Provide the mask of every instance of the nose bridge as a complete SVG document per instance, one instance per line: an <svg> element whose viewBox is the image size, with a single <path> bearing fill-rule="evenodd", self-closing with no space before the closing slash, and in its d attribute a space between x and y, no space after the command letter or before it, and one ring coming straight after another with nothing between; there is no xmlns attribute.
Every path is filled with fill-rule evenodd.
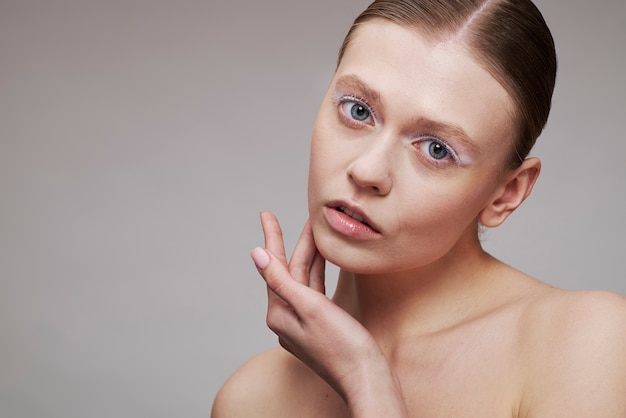
<svg viewBox="0 0 626 418"><path fill-rule="evenodd" d="M348 174L358 186L369 189L380 194L387 194L391 188L392 184L392 178L391 173L393 153L394 148L393 139L390 134L380 134L375 137L364 139L366 141L349 166Z"/></svg>

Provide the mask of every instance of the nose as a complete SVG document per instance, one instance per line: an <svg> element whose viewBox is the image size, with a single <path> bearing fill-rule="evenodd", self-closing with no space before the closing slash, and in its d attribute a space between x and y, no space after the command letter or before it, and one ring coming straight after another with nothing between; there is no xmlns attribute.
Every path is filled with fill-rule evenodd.
<svg viewBox="0 0 626 418"><path fill-rule="evenodd" d="M390 170L391 166L391 151L388 146L381 141L377 144L371 144L372 146L366 147L360 152L348 166L348 175L354 184L363 189L367 190L372 193L383 196L388 194L392 187L392 179Z"/></svg>

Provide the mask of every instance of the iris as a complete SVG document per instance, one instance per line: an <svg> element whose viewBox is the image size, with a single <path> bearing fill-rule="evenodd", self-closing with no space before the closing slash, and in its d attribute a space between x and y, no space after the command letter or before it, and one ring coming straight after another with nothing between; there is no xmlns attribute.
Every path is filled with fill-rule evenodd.
<svg viewBox="0 0 626 418"><path fill-rule="evenodd" d="M370 116L370 111L365 107L357 103L353 104L350 110L351 115L354 119L359 121L363 121L367 120Z"/></svg>
<svg viewBox="0 0 626 418"><path fill-rule="evenodd" d="M429 146L428 150L430 155L434 158L439 160L444 158L448 155L448 151L445 146L441 144L436 142L432 142Z"/></svg>

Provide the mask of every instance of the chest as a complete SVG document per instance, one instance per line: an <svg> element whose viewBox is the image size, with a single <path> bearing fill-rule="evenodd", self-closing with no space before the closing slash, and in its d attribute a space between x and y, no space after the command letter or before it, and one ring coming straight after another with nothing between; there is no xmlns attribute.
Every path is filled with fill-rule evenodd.
<svg viewBox="0 0 626 418"><path fill-rule="evenodd" d="M456 418L473 417L508 418L517 417L524 379L524 344L521 340L514 324L506 321L501 323L475 324L435 335L412 339L385 353L401 383L403 394L411 416L423 418L452 417ZM306 401L294 406L296 414L287 416L341 418L351 416L342 400L321 378L309 373L305 386L299 385L298 392L307 391Z"/></svg>
<svg viewBox="0 0 626 418"><path fill-rule="evenodd" d="M456 349L436 345L439 350L433 351L423 348L403 357L402 361L396 357L394 368L400 379L409 412L413 417L428 418L452 417L457 418L469 417L476 418L511 418L517 416L517 407L519 400L519 385L521 374L516 361L512 361L511 352L495 347L475 347L459 345ZM325 382L318 378L309 380L309 385L297 389L308 393L306 400L295 405L294 415L288 414L284 416L339 418L350 418L349 412L343 401Z"/></svg>
<svg viewBox="0 0 626 418"><path fill-rule="evenodd" d="M401 382L404 395L411 414L421 417L516 417L524 378L523 344L512 329L498 329L497 324L490 324L489 327L470 327L428 337L418 339L389 354L389 359Z"/></svg>
<svg viewBox="0 0 626 418"><path fill-rule="evenodd" d="M390 362L401 382L403 392L411 416L422 417L474 417L478 418L491 417L511 418L517 416L522 385L524 378L523 345L512 331L500 332L493 325L489 328L460 330L427 338L421 338L388 355Z"/></svg>

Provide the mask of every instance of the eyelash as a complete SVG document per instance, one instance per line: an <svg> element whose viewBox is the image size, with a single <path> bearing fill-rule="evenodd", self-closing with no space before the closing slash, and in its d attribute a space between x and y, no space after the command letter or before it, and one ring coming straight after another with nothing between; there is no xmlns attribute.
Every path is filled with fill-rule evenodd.
<svg viewBox="0 0 626 418"><path fill-rule="evenodd" d="M334 100L335 105L338 107L340 115L345 122L349 125L353 127L361 127L365 124L366 125L371 125L363 121L356 120L343 110L343 106L347 104L358 105L362 106L368 112L370 117L372 121L376 120L376 113L374 110L365 99L352 95L346 95L338 98Z"/></svg>
<svg viewBox="0 0 626 418"><path fill-rule="evenodd" d="M347 104L358 105L362 106L369 112L369 116L374 122L376 119L376 113L366 100L354 95L344 95L333 100L338 109L342 119L346 123L352 127L362 127L364 124L369 125L368 123L354 119L341 108ZM442 167L450 163L446 157L449 156L455 164L460 164L460 159L452 147L445 141L432 134L420 135L420 138L411 144L420 145L423 143L436 143L442 146L445 150L447 154L443 159L439 160L429 155L428 150L423 151L427 156L429 162L437 166Z"/></svg>
<svg viewBox="0 0 626 418"><path fill-rule="evenodd" d="M422 150L426 155L429 161L434 164L438 166L444 166L449 164L448 157L450 157L455 164L460 164L460 160L457 154L451 146L445 141L441 139L434 135L428 134L420 135L419 139L413 142L414 145L419 147L426 146L430 144L435 143L441 145L445 150L447 154L443 159L437 159L429 155L428 149Z"/></svg>

